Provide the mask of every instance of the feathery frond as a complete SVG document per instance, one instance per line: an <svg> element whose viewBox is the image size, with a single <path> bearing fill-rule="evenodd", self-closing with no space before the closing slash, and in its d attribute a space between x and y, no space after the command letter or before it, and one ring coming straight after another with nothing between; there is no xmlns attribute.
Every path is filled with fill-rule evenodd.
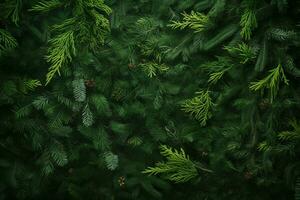
<svg viewBox="0 0 300 200"><path fill-rule="evenodd" d="M30 9L29 9L30 11L41 12L48 12L61 6L63 4L58 0L44 0L40 1Z"/></svg>
<svg viewBox="0 0 300 200"><path fill-rule="evenodd" d="M161 175L165 178L175 182L175 183L179 183L186 182L198 176L198 170L197 172L196 164L191 161L188 156L183 149L178 150L170 148L164 145L160 146L161 151L161 155L165 157L167 161L163 162L160 162L156 163L155 167L149 167L143 171L143 173L151 175Z"/></svg>
<svg viewBox="0 0 300 200"><path fill-rule="evenodd" d="M5 30L0 28L0 56L5 52L10 50L16 47L17 46L17 42L15 38L8 32Z"/></svg>
<svg viewBox="0 0 300 200"><path fill-rule="evenodd" d="M60 76L60 70L62 66L67 64L72 61L72 57L76 54L74 34L74 32L70 30L71 31L64 32L58 35L54 38L49 41L50 47L48 51L48 55L46 56L47 60L51 65L47 74L46 80L46 84L48 84L57 72Z"/></svg>
<svg viewBox="0 0 300 200"><path fill-rule="evenodd" d="M112 170L110 171L114 171L117 168L119 164L119 160L118 155L114 154L111 152L108 152L104 153L104 158L106 165L107 169Z"/></svg>
<svg viewBox="0 0 300 200"><path fill-rule="evenodd" d="M73 80L72 83L73 89L73 93L74 97L77 102L84 102L86 99L86 87L83 79L75 79L77 80Z"/></svg>
<svg viewBox="0 0 300 200"><path fill-rule="evenodd" d="M87 127L91 126L94 122L94 119L93 114L90 109L88 104L86 104L83 110L82 115L82 120L83 124Z"/></svg>
<svg viewBox="0 0 300 200"><path fill-rule="evenodd" d="M196 96L194 98L190 99L184 101L181 105L183 111L188 113L196 119L200 121L201 126L205 126L207 122L207 120L211 118L212 114L211 113L211 109L213 108L214 104L209 94L210 93L207 89L207 91L204 91L196 92Z"/></svg>
<svg viewBox="0 0 300 200"><path fill-rule="evenodd" d="M255 28L257 28L257 21L255 12L254 7L255 1L246 1L248 5L247 6L242 15L240 22L240 26L242 27L241 34L241 35L244 39L249 40L251 37L252 33Z"/></svg>
<svg viewBox="0 0 300 200"><path fill-rule="evenodd" d="M264 78L260 80L255 82L251 82L250 87L250 89L256 91L266 89L264 88L270 89L270 96L271 102L273 101L276 96L279 89L280 80L281 81L282 81L287 85L289 84L287 79L284 73L284 71L281 64L279 63L277 67L269 71L269 75Z"/></svg>
<svg viewBox="0 0 300 200"><path fill-rule="evenodd" d="M197 12L192 11L190 14L185 13L182 13L183 16L183 20L181 21L176 21L172 20L170 24L168 26L172 28L173 29L181 29L189 28L193 30L194 30L195 33L201 32L205 30L209 27L210 23L209 17L204 14Z"/></svg>

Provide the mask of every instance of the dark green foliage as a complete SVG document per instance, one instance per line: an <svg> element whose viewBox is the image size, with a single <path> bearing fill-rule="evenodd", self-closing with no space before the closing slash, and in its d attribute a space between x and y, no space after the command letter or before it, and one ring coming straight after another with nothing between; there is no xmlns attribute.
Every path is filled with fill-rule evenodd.
<svg viewBox="0 0 300 200"><path fill-rule="evenodd" d="M131 199L251 200L299 199L300 145L299 45L300 2L290 0L188 0L182 1L164 0L4 0L0 5L0 199L85 199L89 200L108 199Z"/></svg>

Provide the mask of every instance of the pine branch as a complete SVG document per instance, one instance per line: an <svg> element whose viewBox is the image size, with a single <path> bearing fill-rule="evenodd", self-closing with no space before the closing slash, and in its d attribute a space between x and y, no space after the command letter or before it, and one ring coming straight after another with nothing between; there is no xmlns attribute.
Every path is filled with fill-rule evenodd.
<svg viewBox="0 0 300 200"><path fill-rule="evenodd" d="M297 33L295 31L291 31L285 30L278 28L272 28L274 29L270 29L268 33L269 38L276 39L274 40L281 41L285 41L295 39L297 37Z"/></svg>
<svg viewBox="0 0 300 200"><path fill-rule="evenodd" d="M254 8L256 1L248 0L246 0L246 8L243 13L240 21L240 25L242 28L241 32L241 36L245 39L248 40L251 38L252 32L256 27L257 29L257 21L255 12Z"/></svg>
<svg viewBox="0 0 300 200"><path fill-rule="evenodd" d="M210 75L209 73L209 78L208 83L211 84L215 84L222 78L226 71L227 71L231 68L228 68L224 69L220 71L211 73Z"/></svg>
<svg viewBox="0 0 300 200"><path fill-rule="evenodd" d="M63 145L62 144L58 142L54 142L50 147L49 149L51 158L52 158L56 165L57 164L59 166L63 166L67 164L68 163L67 154L64 149Z"/></svg>
<svg viewBox="0 0 300 200"><path fill-rule="evenodd" d="M83 110L82 115L82 120L83 124L87 127L91 126L94 122L93 114L92 113L90 109L88 104L87 103Z"/></svg>
<svg viewBox="0 0 300 200"><path fill-rule="evenodd" d="M100 150L102 151L107 150L110 148L111 142L109 138L109 136L106 131L102 128L101 128L96 132L98 133L94 135L93 134L92 139L95 149Z"/></svg>
<svg viewBox="0 0 300 200"><path fill-rule="evenodd" d="M161 155L165 157L168 160L165 162L158 162L155 167L149 167L142 172L142 173L152 175L161 175L165 178L175 182L176 183L181 183L189 181L194 178L198 176L198 172L197 169L196 164L191 161L188 156L183 149L178 150L170 148L164 145L160 146L161 151ZM203 168L206 171L211 171L207 169Z"/></svg>
<svg viewBox="0 0 300 200"><path fill-rule="evenodd" d="M289 141L294 142L298 140L300 141L300 124L295 120L289 122L290 126L294 129L291 131L285 131L281 132L278 134L278 138L283 141Z"/></svg>
<svg viewBox="0 0 300 200"><path fill-rule="evenodd" d="M83 79L76 79L78 80L74 80L72 81L73 91L74 97L77 102L84 102L86 99L86 87Z"/></svg>
<svg viewBox="0 0 300 200"><path fill-rule="evenodd" d="M24 83L24 92L27 93L27 91L34 91L37 87L42 86L41 82L39 80L33 79L27 79L29 80L25 80Z"/></svg>
<svg viewBox="0 0 300 200"><path fill-rule="evenodd" d="M109 103L106 97L101 95L93 95L91 98L92 102L96 108L98 112L102 114L103 113L108 113L106 114L110 113L110 110Z"/></svg>
<svg viewBox="0 0 300 200"><path fill-rule="evenodd" d="M193 30L194 30L195 33L201 32L205 30L210 26L210 22L209 17L201 13L192 11L190 14L185 13L182 13L183 17L183 20L181 21L176 21L172 20L171 23L172 24L167 25L173 29L181 29L189 28Z"/></svg>
<svg viewBox="0 0 300 200"><path fill-rule="evenodd" d="M71 31L64 32L58 35L54 38L49 41L50 45L50 47L48 51L48 55L46 56L47 62L49 62L51 65L47 74L46 79L46 85L48 84L57 72L60 76L60 70L62 66L67 64L72 61L72 57L76 54L74 34L74 32L70 30Z"/></svg>
<svg viewBox="0 0 300 200"><path fill-rule="evenodd" d="M281 80L287 85L289 84L287 79L284 73L284 71L281 64L279 63L277 67L269 71L269 75L264 78L261 80L255 82L251 82L250 85L250 89L256 91L266 89L264 88L270 89L270 97L272 103L277 94L279 89L279 85Z"/></svg>
<svg viewBox="0 0 300 200"><path fill-rule="evenodd" d="M33 105L36 109L41 110L45 108L49 103L48 98L47 98L43 96L39 96L38 98L34 100L32 104L33 104Z"/></svg>
<svg viewBox="0 0 300 200"><path fill-rule="evenodd" d="M42 12L48 12L61 6L62 6L62 3L58 0L42 0L40 1L30 9L29 10L29 11Z"/></svg>
<svg viewBox="0 0 300 200"><path fill-rule="evenodd" d="M235 46L225 46L224 49L228 51L230 54L235 55L239 57L241 61L241 64L245 64L250 61L253 61L256 57L257 53L257 49L253 48L245 43L243 42Z"/></svg>
<svg viewBox="0 0 300 200"><path fill-rule="evenodd" d="M6 0L3 6L4 7L2 11L1 9L1 14L4 13L5 18L11 18L11 21L17 26L20 20L20 13L22 8L23 2L23 0Z"/></svg>
<svg viewBox="0 0 300 200"><path fill-rule="evenodd" d="M164 64L160 64L153 62L146 62L148 63L143 63L139 65L147 75L148 77L152 78L157 75L158 72L164 72L168 70L170 68Z"/></svg>
<svg viewBox="0 0 300 200"><path fill-rule="evenodd" d="M0 56L5 52L10 50L16 47L17 46L17 42L16 40L10 33L3 29L0 29Z"/></svg>
<svg viewBox="0 0 300 200"><path fill-rule="evenodd" d="M199 91L201 92L196 92L196 94L197 96L191 99L189 99L182 103L181 106L183 111L188 113L196 119L200 121L201 126L205 126L207 122L207 120L211 118L212 114L211 115L211 110L214 105L209 95L209 91Z"/></svg>
<svg viewBox="0 0 300 200"><path fill-rule="evenodd" d="M107 152L105 153L104 154L104 158L106 165L107 168L112 171L116 169L117 168L119 164L119 160L118 155L116 155L111 152Z"/></svg>

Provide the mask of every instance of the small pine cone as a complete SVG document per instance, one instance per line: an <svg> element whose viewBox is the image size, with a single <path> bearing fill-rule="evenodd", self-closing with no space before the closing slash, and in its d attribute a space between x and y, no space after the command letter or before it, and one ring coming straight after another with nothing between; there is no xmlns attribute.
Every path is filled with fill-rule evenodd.
<svg viewBox="0 0 300 200"><path fill-rule="evenodd" d="M129 69L131 69L135 68L135 65L131 63L129 63L128 66Z"/></svg>
<svg viewBox="0 0 300 200"><path fill-rule="evenodd" d="M244 177L247 181L248 180L252 179L253 175L253 173L248 171L244 173Z"/></svg>
<svg viewBox="0 0 300 200"><path fill-rule="evenodd" d="M95 87L96 82L93 80L85 80L85 83L86 87L91 87L89 88L94 87Z"/></svg>
<svg viewBox="0 0 300 200"><path fill-rule="evenodd" d="M209 154L207 152L203 151L202 154L203 157L207 156Z"/></svg>
<svg viewBox="0 0 300 200"><path fill-rule="evenodd" d="M126 177L122 176L120 178L119 176L118 182L121 188L122 187L125 185L125 178Z"/></svg>
<svg viewBox="0 0 300 200"><path fill-rule="evenodd" d="M265 98L266 99L261 100L259 104L259 106L261 110L266 110L270 105L270 104L269 100Z"/></svg>

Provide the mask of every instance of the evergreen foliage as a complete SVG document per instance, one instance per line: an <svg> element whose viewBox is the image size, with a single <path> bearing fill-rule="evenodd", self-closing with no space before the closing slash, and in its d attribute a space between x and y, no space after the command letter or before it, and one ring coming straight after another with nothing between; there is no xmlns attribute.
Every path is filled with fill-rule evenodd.
<svg viewBox="0 0 300 200"><path fill-rule="evenodd" d="M187 0L183 1L165 0L5 0L0 2L0 199L36 200L43 199L79 199L96 200L100 199L141 200L155 199L224 200L252 200L299 199L300 152L299 97L299 43L300 2L291 0Z"/></svg>
<svg viewBox="0 0 300 200"><path fill-rule="evenodd" d="M167 146L163 145L161 147L160 145L161 153L162 155L166 157L167 161L165 162L161 162L157 163L155 167L150 167L144 170L143 173L154 175L161 174L166 178L177 183L184 182L186 182L198 176L198 172L195 164L190 160L188 154L187 156L183 149L180 149L180 151L174 150L173 152L172 148L168 148ZM207 169L203 169L202 167L202 170L209 171L211 171Z"/></svg>

